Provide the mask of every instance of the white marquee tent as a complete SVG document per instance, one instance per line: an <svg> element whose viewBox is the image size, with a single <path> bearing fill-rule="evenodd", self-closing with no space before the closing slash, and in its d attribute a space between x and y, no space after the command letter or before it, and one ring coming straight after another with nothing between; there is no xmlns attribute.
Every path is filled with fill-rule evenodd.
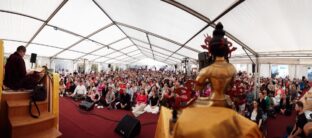
<svg viewBox="0 0 312 138"><path fill-rule="evenodd" d="M22 45L27 46L27 54L36 53L41 57L45 57L51 60L62 59L68 59L73 60L86 59L92 62L103 63L125 63L130 64L135 63L143 59L148 58L171 65L180 63L186 57L192 60L196 60L199 53L205 51L200 46L203 42L205 34L212 34L213 28L217 22L222 22L226 31L226 35L238 50L234 52L232 56L235 63L253 62L295 64L312 64L311 55L312 57L312 38L312 7L312 0L181 0L172 1L168 0L51 0L0 0L0 39L4 39L5 53L9 54L15 51L17 46ZM280 59L279 63L271 58Z"/></svg>

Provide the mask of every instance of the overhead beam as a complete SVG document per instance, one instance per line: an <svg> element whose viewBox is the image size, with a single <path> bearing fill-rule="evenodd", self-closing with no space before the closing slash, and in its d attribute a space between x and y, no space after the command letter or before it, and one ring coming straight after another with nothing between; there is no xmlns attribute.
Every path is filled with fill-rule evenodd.
<svg viewBox="0 0 312 138"><path fill-rule="evenodd" d="M160 55L158 55L158 57L153 60L158 60L156 59L161 58L165 59L167 58ZM171 60L167 60L173 62L179 62L177 61ZM153 57L147 56L148 58L152 58ZM152 53L148 53L146 54L150 54Z"/></svg>
<svg viewBox="0 0 312 138"><path fill-rule="evenodd" d="M160 55L164 56L164 58L167 58L169 55L156 51L153 51L156 53ZM138 45L139 47L144 49L149 50L149 49L142 46ZM182 60L177 58L173 57L171 57L180 61Z"/></svg>
<svg viewBox="0 0 312 138"><path fill-rule="evenodd" d="M52 56L52 58L54 58L61 53L67 50L68 50L78 44L87 39L90 40L90 39L88 38L90 37L107 28L113 25L112 23L109 24L99 29L85 37L84 37L80 35L76 34L77 35L82 37L83 38L79 40L75 43L71 45L63 50ZM76 33L70 32L74 34ZM94 40L91 40L92 41L94 42Z"/></svg>
<svg viewBox="0 0 312 138"><path fill-rule="evenodd" d="M101 43L97 42L95 43L99 43L99 44L104 46L90 52L91 53L92 53L101 49L107 47L113 50L115 51L113 52L112 52L106 55L108 55L114 53L119 52L131 58L135 58L131 56L126 53L125 53L121 51L123 49L118 50L110 46L111 45L118 42L123 40L128 38L126 37L123 38L118 40L108 45L105 45ZM98 58L94 59L95 60L96 60L103 57L110 58L102 55ZM129 47L134 45L131 45L124 48L125 49Z"/></svg>
<svg viewBox="0 0 312 138"><path fill-rule="evenodd" d="M102 45L100 44L104 45L90 52L86 53L87 54L77 58L78 59L92 53L104 48L106 48L106 47L111 49L114 50L114 48L111 48L110 45L114 44L126 39L126 37L119 39L107 45L105 45L101 43L98 44ZM99 54L98 56L100 56Z"/></svg>
<svg viewBox="0 0 312 138"><path fill-rule="evenodd" d="M100 5L101 4L99 4L94 0L92 0L101 11L115 24L113 25L117 25L115 26L128 38L136 47L136 44L130 39L129 38L129 36L123 31L125 30L122 30L120 26L117 24L116 23L111 17Z"/></svg>
<svg viewBox="0 0 312 138"><path fill-rule="evenodd" d="M203 15L188 7L176 1L170 0L161 0L176 7L196 17L209 24L210 23L212 22L209 18ZM229 38L231 39L238 44L246 49L254 55L257 56L257 52L256 52L248 46L234 36L230 33L226 31L225 30L225 35ZM213 26L211 27L215 28L216 24L214 23L210 25Z"/></svg>
<svg viewBox="0 0 312 138"><path fill-rule="evenodd" d="M12 11L2 10L0 8L0 12L12 14L21 16L33 19L38 21L45 22L45 20L39 18L29 15L25 14Z"/></svg>
<svg viewBox="0 0 312 138"><path fill-rule="evenodd" d="M249 55L248 52L244 49L246 48L242 48L251 61L254 65L255 63ZM256 58L258 58L257 56Z"/></svg>
<svg viewBox="0 0 312 138"><path fill-rule="evenodd" d="M150 48L152 52L153 58L155 61L155 57L154 54L150 40L148 34L146 32L146 35Z"/></svg>
<svg viewBox="0 0 312 138"><path fill-rule="evenodd" d="M192 40L203 31L207 28L213 24L222 17L233 9L244 1L245 0L239 0L237 1L224 11L220 14L213 20L212 21L208 20L211 22L207 22L208 24L200 30L190 38L178 49L171 55L167 58L169 58L175 53L181 49L188 43ZM189 9L188 7L188 10L184 10L184 11L189 12L190 7ZM166 2L169 0L165 1ZM170 2L169 4L171 4ZM173 2L172 4L174 4Z"/></svg>
<svg viewBox="0 0 312 138"><path fill-rule="evenodd" d="M129 25L124 23L118 22L116 22L116 24L132 29L136 30L140 32L145 33L150 35L161 39L175 44L179 46L182 46L182 44L180 43L165 37L159 35L145 30L134 26ZM186 46L184 47L188 49L196 52L199 53L200 51L190 47Z"/></svg>
<svg viewBox="0 0 312 138"><path fill-rule="evenodd" d="M36 37L41 31L48 23L56 14L66 3L68 0L63 0L62 2L53 12L48 18L48 19L44 21L44 22L41 26L32 37L28 42L25 47L27 47Z"/></svg>
<svg viewBox="0 0 312 138"><path fill-rule="evenodd" d="M165 49L159 46L152 44L152 46L163 50L168 51L173 53L175 51L171 51L167 49ZM142 40L136 38L130 37L132 39L143 43L148 44L148 43ZM175 54L177 55L190 58L190 59L197 60L195 59L190 57L177 53ZM155 51L155 50L154 49L154 51Z"/></svg>
<svg viewBox="0 0 312 138"><path fill-rule="evenodd" d="M47 47L61 49L63 50L65 48L62 48L58 47L45 44L37 43L31 42L33 43L29 43L32 44L42 46ZM26 45L27 41L23 41L10 39L3 39L1 40L7 41L16 42L25 43ZM79 53L85 54L87 53L79 51L73 50L69 50L67 51L71 51ZM49 58L51 58L50 56Z"/></svg>

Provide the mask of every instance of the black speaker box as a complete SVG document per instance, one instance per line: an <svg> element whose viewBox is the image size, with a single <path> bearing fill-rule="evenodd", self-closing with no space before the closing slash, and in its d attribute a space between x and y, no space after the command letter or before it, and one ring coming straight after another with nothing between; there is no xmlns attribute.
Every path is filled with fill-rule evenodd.
<svg viewBox="0 0 312 138"><path fill-rule="evenodd" d="M175 66L175 69L177 69L177 65L173 65Z"/></svg>
<svg viewBox="0 0 312 138"><path fill-rule="evenodd" d="M252 66L252 73L255 73L256 68L256 64L253 63Z"/></svg>
<svg viewBox="0 0 312 138"><path fill-rule="evenodd" d="M94 105L93 103L87 101L83 101L79 104L79 108L87 111L91 111L93 109Z"/></svg>
<svg viewBox="0 0 312 138"><path fill-rule="evenodd" d="M122 119L118 124L116 128L115 127L115 132L116 132L122 136L126 138L132 138L136 136L140 133L141 125L139 120L129 115L125 115Z"/></svg>
<svg viewBox="0 0 312 138"><path fill-rule="evenodd" d="M208 53L209 52L202 52L198 54L198 59L199 61L203 61L208 60L208 56L209 58Z"/></svg>
<svg viewBox="0 0 312 138"><path fill-rule="evenodd" d="M200 70L203 68L208 66L213 63L213 58L210 56L209 56L208 52L203 52L198 54L199 69Z"/></svg>
<svg viewBox="0 0 312 138"><path fill-rule="evenodd" d="M111 68L111 64L108 64L108 68Z"/></svg>
<svg viewBox="0 0 312 138"><path fill-rule="evenodd" d="M36 63L36 59L37 55L38 54L32 53L31 54L30 62L32 63Z"/></svg>

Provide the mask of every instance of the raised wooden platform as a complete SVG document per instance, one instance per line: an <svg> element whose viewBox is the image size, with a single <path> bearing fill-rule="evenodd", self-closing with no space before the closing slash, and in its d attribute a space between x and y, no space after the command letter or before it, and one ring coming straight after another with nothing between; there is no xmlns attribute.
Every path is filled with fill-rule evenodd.
<svg viewBox="0 0 312 138"><path fill-rule="evenodd" d="M3 91L1 99L0 128L1 137L24 138L53 138L60 137L61 133L54 127L56 117L52 113L48 112L48 100L44 101L36 102L40 110L41 114L40 118L32 118L29 114L29 104L31 91L15 91L9 90L11 91ZM32 110L34 114L37 114L34 104Z"/></svg>

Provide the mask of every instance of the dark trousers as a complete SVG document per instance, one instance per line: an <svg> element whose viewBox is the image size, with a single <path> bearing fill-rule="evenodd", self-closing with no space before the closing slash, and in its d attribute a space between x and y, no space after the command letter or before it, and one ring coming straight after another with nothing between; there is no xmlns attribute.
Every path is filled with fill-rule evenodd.
<svg viewBox="0 0 312 138"><path fill-rule="evenodd" d="M120 103L116 103L116 108L119 109L130 110L131 107L129 103L123 108L121 107L121 103L119 102Z"/></svg>
<svg viewBox="0 0 312 138"><path fill-rule="evenodd" d="M76 101L85 100L85 95L77 94L73 96L73 99Z"/></svg>
<svg viewBox="0 0 312 138"><path fill-rule="evenodd" d="M110 108L114 108L115 102L109 103L107 103L105 99L101 98L98 103L100 104L98 105L107 106Z"/></svg>

